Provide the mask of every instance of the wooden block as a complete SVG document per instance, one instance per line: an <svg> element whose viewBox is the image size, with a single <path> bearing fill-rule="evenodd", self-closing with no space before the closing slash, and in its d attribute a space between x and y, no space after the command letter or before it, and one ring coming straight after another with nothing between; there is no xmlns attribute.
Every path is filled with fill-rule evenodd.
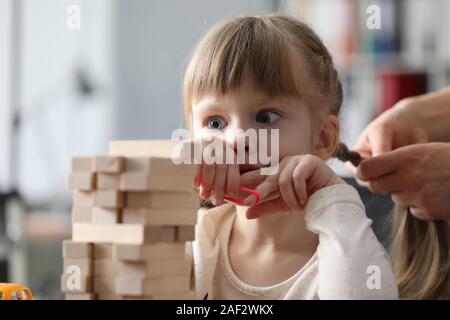
<svg viewBox="0 0 450 320"><path fill-rule="evenodd" d="M78 293L80 294L72 293L66 293L65 296L65 300L97 300L97 295L94 293Z"/></svg>
<svg viewBox="0 0 450 320"><path fill-rule="evenodd" d="M119 191L113 190L97 190L94 194L94 205L96 206L108 208L122 208L124 205L124 193Z"/></svg>
<svg viewBox="0 0 450 320"><path fill-rule="evenodd" d="M106 276L111 277L118 276L121 274L122 268L122 262L118 260L112 259L95 259L94 262L94 272L95 276Z"/></svg>
<svg viewBox="0 0 450 320"><path fill-rule="evenodd" d="M137 157L166 157L170 158L174 147L178 145L179 142L175 140L150 140L130 141L126 141L110 141L109 144L108 154L114 156Z"/></svg>
<svg viewBox="0 0 450 320"><path fill-rule="evenodd" d="M162 229L161 241L164 242L174 242L176 239L176 230L174 226L163 226Z"/></svg>
<svg viewBox="0 0 450 320"><path fill-rule="evenodd" d="M151 243L161 241L162 237L162 227L154 226L147 226L135 224L100 225L79 223L74 223L72 227L72 237L74 241L83 242L117 243L132 244L140 244Z"/></svg>
<svg viewBox="0 0 450 320"><path fill-rule="evenodd" d="M117 224L121 222L121 210L119 209L111 209L100 207L93 207L92 210L92 223L97 224Z"/></svg>
<svg viewBox="0 0 450 320"><path fill-rule="evenodd" d="M93 280L91 276L83 277L78 276L74 274L62 274L61 277L61 291L65 293L89 293L93 291Z"/></svg>
<svg viewBox="0 0 450 320"><path fill-rule="evenodd" d="M92 258L93 256L93 247L92 243L79 242L75 242L71 240L64 240L63 243L63 257L66 258L80 259L87 258Z"/></svg>
<svg viewBox="0 0 450 320"><path fill-rule="evenodd" d="M93 253L94 259L112 259L113 257L113 249L114 247L112 243L96 243L94 244L93 245Z"/></svg>
<svg viewBox="0 0 450 320"><path fill-rule="evenodd" d="M71 171L74 172L93 172L93 161L92 157L73 157L71 161Z"/></svg>
<svg viewBox="0 0 450 320"><path fill-rule="evenodd" d="M164 176L152 175L152 179L150 179L149 191L180 191L193 192L193 176Z"/></svg>
<svg viewBox="0 0 450 320"><path fill-rule="evenodd" d="M120 186L120 174L116 174L98 173L97 176L97 189L102 190L119 190Z"/></svg>
<svg viewBox="0 0 450 320"><path fill-rule="evenodd" d="M146 277L147 271L146 264L147 266L146 262L141 261L139 262L122 262L120 275L124 276L133 277L142 277L142 278Z"/></svg>
<svg viewBox="0 0 450 320"><path fill-rule="evenodd" d="M72 223L91 223L92 221L92 207L90 206L84 206L74 205L72 208L72 214L71 212L72 218Z"/></svg>
<svg viewBox="0 0 450 320"><path fill-rule="evenodd" d="M175 241L194 241L195 239L195 226L176 226L175 237Z"/></svg>
<svg viewBox="0 0 450 320"><path fill-rule="evenodd" d="M138 207L161 208L174 208L195 209L199 208L199 197L197 193L193 191L187 192L170 192L154 191L152 192L127 192L126 197L126 203L127 207Z"/></svg>
<svg viewBox="0 0 450 320"><path fill-rule="evenodd" d="M95 292L99 294L116 294L116 277L112 276L98 276L94 277L94 284Z"/></svg>
<svg viewBox="0 0 450 320"><path fill-rule="evenodd" d="M71 259L66 258L68 259L64 259L64 272L65 274L70 273L73 267L79 268L82 277L91 276L94 274L94 266L93 259L89 258L76 259L70 258Z"/></svg>
<svg viewBox="0 0 450 320"><path fill-rule="evenodd" d="M125 173L121 175L120 188L120 190L127 191L143 191L150 190L150 182L151 178L149 174L133 173Z"/></svg>
<svg viewBox="0 0 450 320"><path fill-rule="evenodd" d="M166 293L156 294L153 296L155 300L197 300L195 289L191 291L182 292Z"/></svg>
<svg viewBox="0 0 450 320"><path fill-rule="evenodd" d="M166 259L154 260L143 262L123 262L122 265L121 274L123 275L135 277L161 277L175 275L183 275L190 276L191 270L191 266L190 261L183 258L178 258L176 259Z"/></svg>
<svg viewBox="0 0 450 320"><path fill-rule="evenodd" d="M83 172L78 172L74 173L70 173L68 176L66 186L71 190L81 190L85 191L94 190L96 187L96 177L95 173Z"/></svg>
<svg viewBox="0 0 450 320"><path fill-rule="evenodd" d="M125 161L125 173L141 173L150 174L150 168L151 158L149 157L127 157Z"/></svg>
<svg viewBox="0 0 450 320"><path fill-rule="evenodd" d="M170 259L185 258L185 244L181 242L160 242L158 243L141 245L123 244L115 244L113 248L114 258L125 261L146 261L166 259Z"/></svg>
<svg viewBox="0 0 450 320"><path fill-rule="evenodd" d="M99 301L100 300L125 300L124 297L116 294L110 293L100 293L97 296Z"/></svg>
<svg viewBox="0 0 450 320"><path fill-rule="evenodd" d="M145 296L122 296L122 299L127 300L197 300L196 293L195 291L187 291L183 292L179 292L163 293Z"/></svg>
<svg viewBox="0 0 450 320"><path fill-rule="evenodd" d="M120 190L127 191L187 191L192 192L193 188L192 179L194 178L190 176L184 176L158 175L154 174L152 175L148 174L131 172L132 173L125 173L121 175Z"/></svg>
<svg viewBox="0 0 450 320"><path fill-rule="evenodd" d="M182 163L178 164L173 162L171 158L157 157L127 157L125 161L125 172L135 172L144 173L152 175L158 175L187 176L194 177L197 169L195 165L184 164Z"/></svg>
<svg viewBox="0 0 450 320"><path fill-rule="evenodd" d="M121 295L134 296L138 296L174 292L178 292L189 291L190 276L176 275L175 276L157 277L145 277L147 278L138 277L120 276L116 278L116 293Z"/></svg>
<svg viewBox="0 0 450 320"><path fill-rule="evenodd" d="M73 204L79 206L93 206L94 204L94 192L86 191L74 191L73 194Z"/></svg>
<svg viewBox="0 0 450 320"><path fill-rule="evenodd" d="M179 176L187 176L191 178L191 179L195 176L197 169L196 165L190 164L178 163L173 161L169 158L152 157L151 160L150 174L167 174Z"/></svg>
<svg viewBox="0 0 450 320"><path fill-rule="evenodd" d="M93 161L94 165L94 169L96 172L103 173L119 173L123 171L124 167L124 158L120 157L106 156L96 156Z"/></svg>
<svg viewBox="0 0 450 320"><path fill-rule="evenodd" d="M124 224L133 223L138 223L148 225L164 225L168 226L183 225L195 225L197 220L197 211L190 209L168 209L150 208L152 209L144 208L124 208L122 214L122 220Z"/></svg>

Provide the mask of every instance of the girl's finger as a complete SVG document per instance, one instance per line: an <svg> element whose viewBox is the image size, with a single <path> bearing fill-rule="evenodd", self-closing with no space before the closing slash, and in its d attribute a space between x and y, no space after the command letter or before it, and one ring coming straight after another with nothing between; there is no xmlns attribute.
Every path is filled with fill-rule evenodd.
<svg viewBox="0 0 450 320"><path fill-rule="evenodd" d="M240 178L239 165L235 164L232 164L227 166L227 170L226 191L226 195L236 198L239 197Z"/></svg>
<svg viewBox="0 0 450 320"><path fill-rule="evenodd" d="M193 180L193 183L195 187L199 187L200 185L201 178L202 166L201 164L195 164L196 169L196 173Z"/></svg>
<svg viewBox="0 0 450 320"><path fill-rule="evenodd" d="M303 206L306 204L307 198L307 193L306 180L302 166L299 162L294 169L292 177L293 177L293 182L295 191L300 202L300 205Z"/></svg>
<svg viewBox="0 0 450 320"><path fill-rule="evenodd" d="M243 173L240 177L240 185L245 186L253 189L264 181L267 177L268 176L262 175L261 174L261 169L256 169Z"/></svg>
<svg viewBox="0 0 450 320"><path fill-rule="evenodd" d="M208 199L211 195L212 187L214 179L215 171L215 164L208 164L204 163L202 166L202 179L200 183L201 185L201 189L200 196L204 199Z"/></svg>
<svg viewBox="0 0 450 320"><path fill-rule="evenodd" d="M247 219L255 219L260 218L267 215L273 214L274 212L279 213L292 211L288 206L287 208L285 201L280 197L279 197L272 200L258 204L247 209L246 214Z"/></svg>
<svg viewBox="0 0 450 320"><path fill-rule="evenodd" d="M227 171L227 165L225 164L216 164L215 168L215 172L213 186L212 188L213 192L213 201L214 205L219 205L223 203L224 199L224 194L226 185Z"/></svg>
<svg viewBox="0 0 450 320"><path fill-rule="evenodd" d="M268 178L255 188L255 191L259 192L260 196L261 201L262 200L269 194L274 191L278 189L278 184L276 179L271 177ZM245 198L244 203L247 206L255 204L257 198L253 195L249 195L249 196Z"/></svg>
<svg viewBox="0 0 450 320"><path fill-rule="evenodd" d="M260 195L261 202L269 194L274 191L278 191L279 189L278 181L280 174L283 170L287 164L289 164L288 158L284 158L278 165L278 170L274 174L267 176L262 176L259 178L264 180L254 188ZM253 195L249 195L244 201L245 205L249 206L254 204L257 198ZM242 175L250 174L254 179L257 174L252 171L258 171L258 175L260 170L254 170ZM243 179L244 181L244 177L241 178L241 184Z"/></svg>
<svg viewBox="0 0 450 320"><path fill-rule="evenodd" d="M282 171L280 174L278 181L280 192L284 200L287 204L292 210L301 210L300 202L294 190L293 181L293 172L296 166L297 162L292 160Z"/></svg>

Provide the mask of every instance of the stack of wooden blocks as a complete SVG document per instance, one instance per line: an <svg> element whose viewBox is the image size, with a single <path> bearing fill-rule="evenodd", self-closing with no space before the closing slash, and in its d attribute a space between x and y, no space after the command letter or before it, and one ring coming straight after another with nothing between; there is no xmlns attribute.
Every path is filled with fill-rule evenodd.
<svg viewBox="0 0 450 320"><path fill-rule="evenodd" d="M73 192L72 222L73 222L72 239L63 242L64 271L61 277L61 287L67 299L195 299L195 289L193 285L192 262L186 254L185 249L187 242L194 240L195 226L199 201L198 194L193 191L192 180L195 174L195 166L187 164L174 164L170 156L174 141L114 141L110 143L108 156L78 157L72 159L72 167L67 182L68 186Z"/></svg>

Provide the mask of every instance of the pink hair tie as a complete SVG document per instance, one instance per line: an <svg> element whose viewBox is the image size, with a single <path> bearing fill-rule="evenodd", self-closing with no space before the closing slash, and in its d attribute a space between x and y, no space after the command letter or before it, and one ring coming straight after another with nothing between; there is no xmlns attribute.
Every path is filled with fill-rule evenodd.
<svg viewBox="0 0 450 320"><path fill-rule="evenodd" d="M239 189L241 191L246 192L255 196L256 200L255 205L260 202L260 195L258 191L242 186L240 186ZM244 200L246 199L240 199L229 197L224 197L224 201L225 200L235 203L239 205L244 205Z"/></svg>

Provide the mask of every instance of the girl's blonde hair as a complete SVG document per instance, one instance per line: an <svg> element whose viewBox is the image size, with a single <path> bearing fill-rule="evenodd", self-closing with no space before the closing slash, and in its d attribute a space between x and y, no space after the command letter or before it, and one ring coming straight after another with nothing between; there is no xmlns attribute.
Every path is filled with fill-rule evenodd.
<svg viewBox="0 0 450 320"><path fill-rule="evenodd" d="M450 221L425 221L415 218L411 213L408 208L396 207L394 210L392 229L393 240L392 244L391 253L394 259L394 269L399 288L400 295L405 298L416 299L450 299L450 247L449 243L450 239Z"/></svg>
<svg viewBox="0 0 450 320"><path fill-rule="evenodd" d="M318 124L324 115L339 115L343 98L342 87L330 53L320 39L308 25L290 17L279 15L252 17L237 17L216 26L205 36L196 49L187 69L183 86L184 110L187 128L192 129L192 103L206 93L220 95L238 88L246 75L251 75L261 89L270 96L287 95L294 95L306 103L314 122ZM449 229L447 222L426 222L418 220L399 208L394 217L394 230L393 249L396 272L401 294L405 297L420 298L448 297ZM333 155L344 162L350 161L356 166L361 160L360 155L350 150L341 142ZM202 206L213 207L209 201L202 201Z"/></svg>

